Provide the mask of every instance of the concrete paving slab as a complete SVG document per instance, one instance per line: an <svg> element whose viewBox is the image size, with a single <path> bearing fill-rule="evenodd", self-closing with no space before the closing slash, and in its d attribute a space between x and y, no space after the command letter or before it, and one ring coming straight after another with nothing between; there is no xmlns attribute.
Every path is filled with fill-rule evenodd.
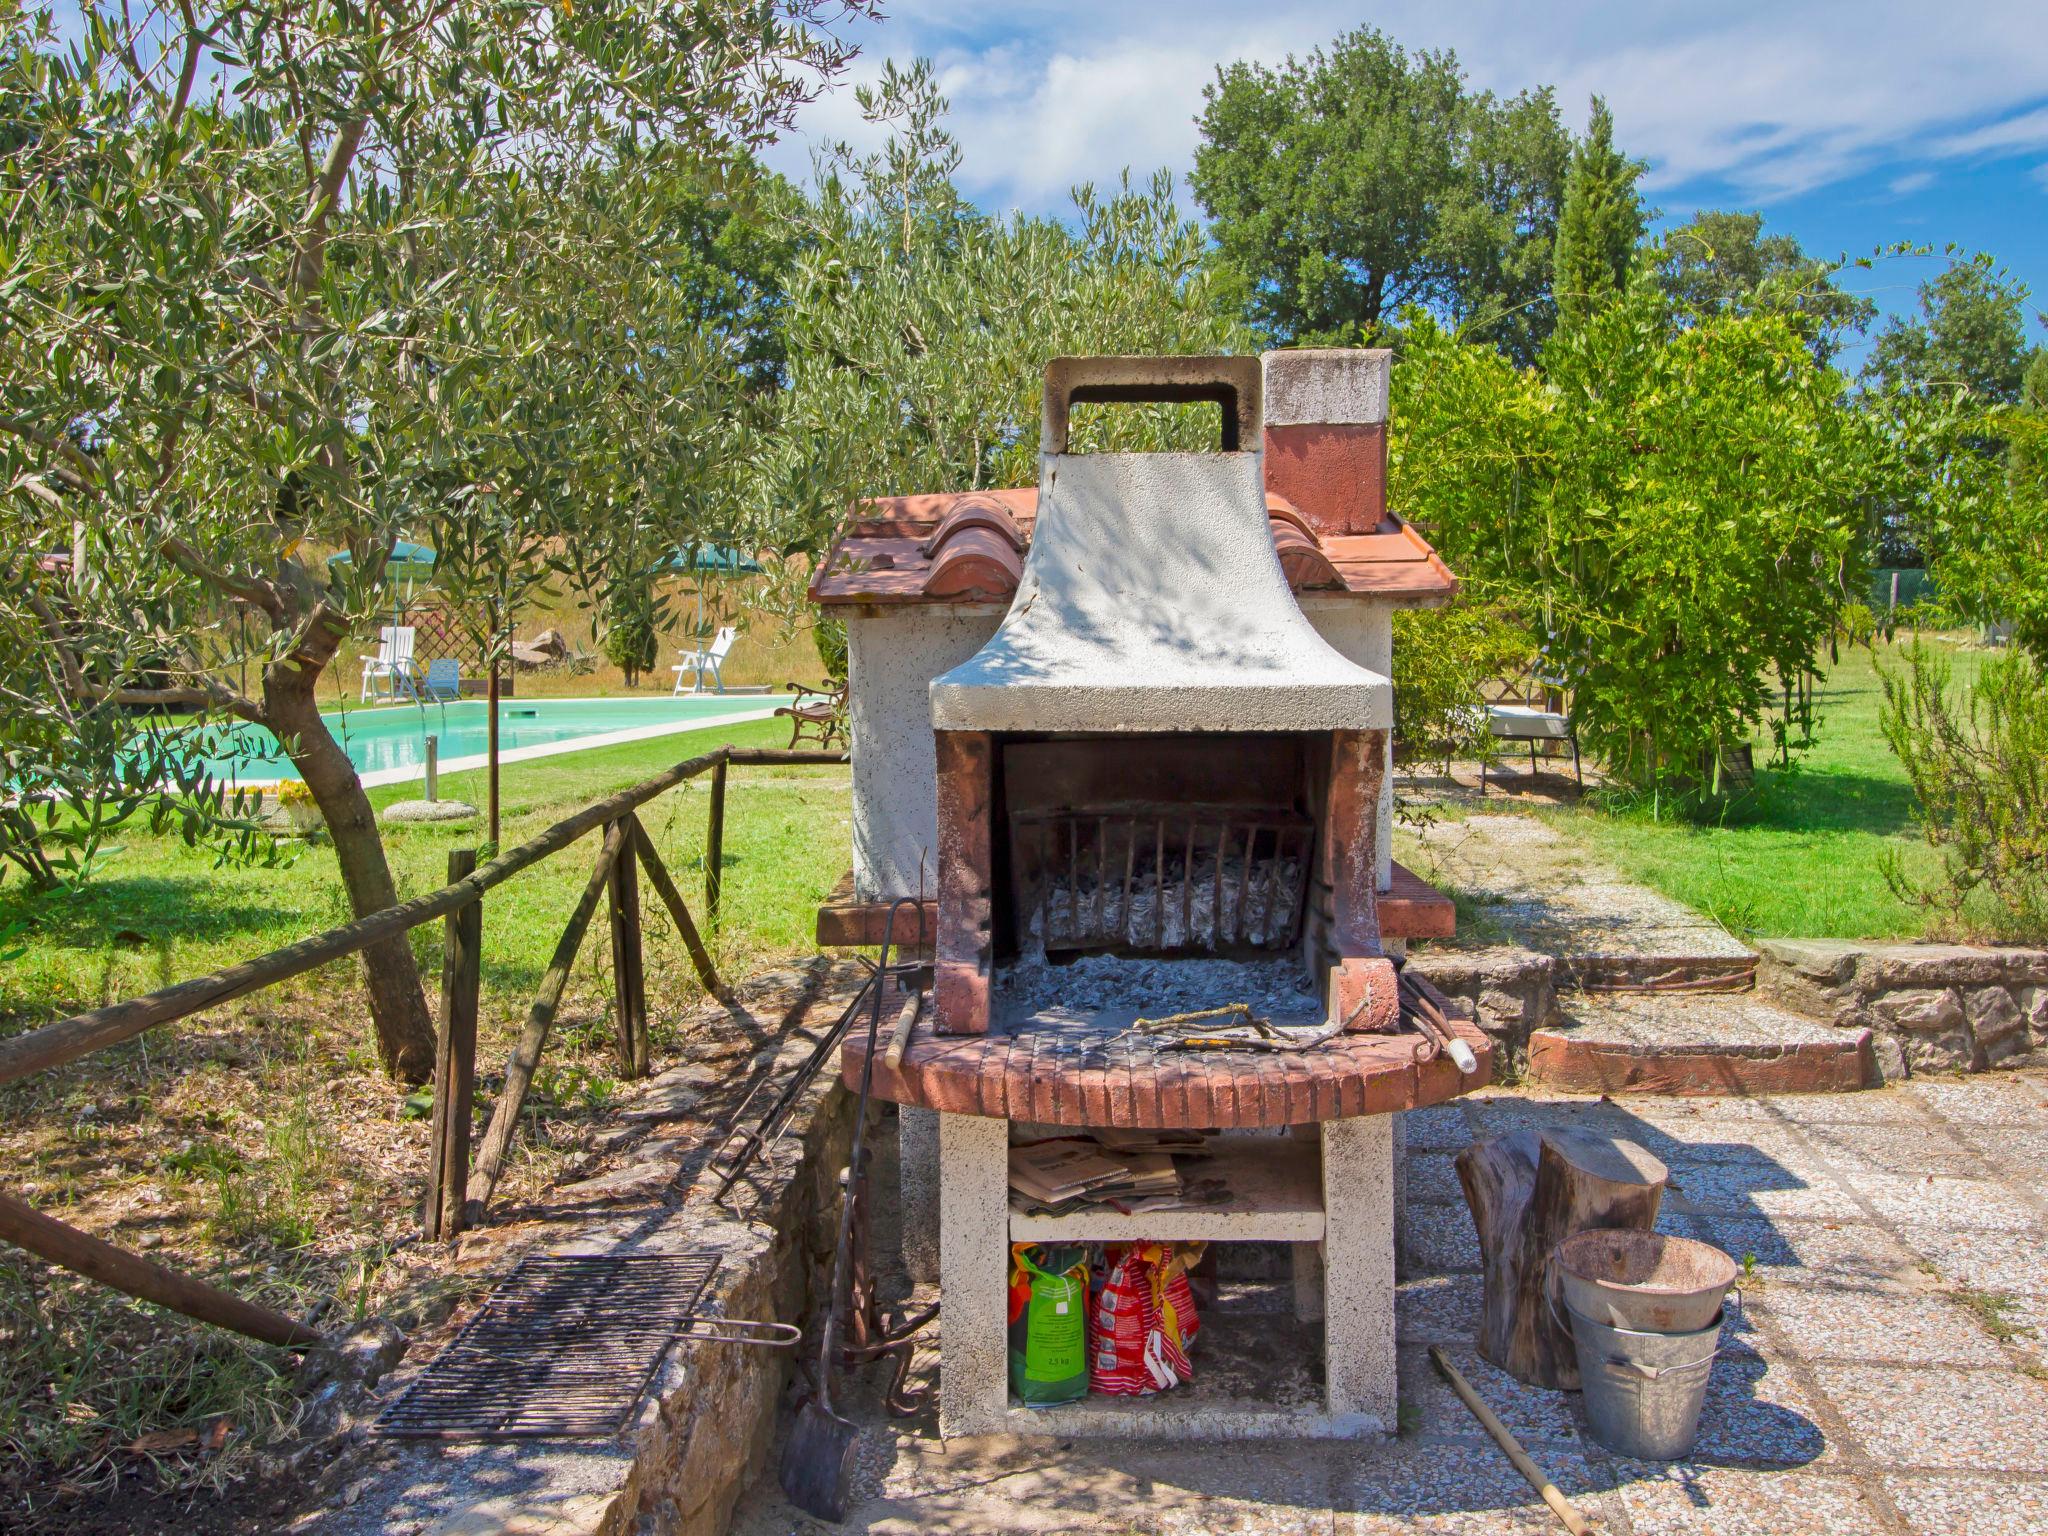
<svg viewBox="0 0 2048 1536"><path fill-rule="evenodd" d="M1411 1202L1405 1214L1401 1258L1404 1274L1439 1274L1457 1271L1477 1272L1481 1262L1476 1232L1469 1211L1461 1206L1419 1204Z"/></svg>
<svg viewBox="0 0 2048 1536"><path fill-rule="evenodd" d="M1464 1195L1454 1163L1454 1154L1447 1152L1411 1152L1407 1160L1407 1198L1412 1202L1456 1205L1462 1211L1464 1207Z"/></svg>
<svg viewBox="0 0 2048 1536"><path fill-rule="evenodd" d="M1426 1150L1459 1150L1474 1139L1474 1132L1467 1120L1461 1103L1454 1103L1407 1111L1403 1116L1407 1146L1411 1152Z"/></svg>
<svg viewBox="0 0 2048 1536"><path fill-rule="evenodd" d="M1944 1282L1951 1286L1967 1286L1995 1293L2048 1296L2048 1243L2032 1228L1998 1231L1944 1226L1927 1222L1901 1223L1897 1229L1902 1241L1930 1264Z"/></svg>
<svg viewBox="0 0 2048 1536"><path fill-rule="evenodd" d="M1903 1092L1929 1106L1944 1118L1957 1124L1982 1126L2005 1125L2038 1131L2048 1117L2048 1093L2034 1074L1973 1076L1966 1079L1916 1078L1904 1085Z"/></svg>
<svg viewBox="0 0 2048 1536"><path fill-rule="evenodd" d="M1341 1471L1334 1529L1341 1536L1546 1536L1560 1529L1552 1516L1493 1443L1405 1442L1370 1449ZM1618 1502L1603 1468L1574 1453L1551 1450L1542 1458L1545 1470L1582 1512L1608 1529L1620 1529Z"/></svg>
<svg viewBox="0 0 2048 1536"><path fill-rule="evenodd" d="M1925 1107L1899 1088L1875 1088L1852 1094L1785 1095L1758 1102L1758 1114L1773 1120L1797 1126L1812 1125L1876 1125L1925 1129L1928 1123Z"/></svg>
<svg viewBox="0 0 2048 1536"><path fill-rule="evenodd" d="M1671 1164L1665 1202L1673 1209L1690 1213L1748 1217L1796 1217L1845 1220L1858 1220L1864 1213L1854 1196L1834 1179L1823 1164L1810 1156L1800 1155L1783 1163L1772 1161L1679 1162Z"/></svg>
<svg viewBox="0 0 2048 1536"><path fill-rule="evenodd" d="M1953 1228L1980 1228L1996 1230L2040 1230L2037 1202L1997 1180L1926 1175L1871 1174L1856 1179L1855 1186L1882 1218L1897 1223L1932 1222Z"/></svg>
<svg viewBox="0 0 2048 1536"><path fill-rule="evenodd" d="M1669 1463L1616 1462L1619 1489L1633 1536L1838 1536L1882 1530L1882 1520L1857 1481L1848 1476L1807 1471L1742 1471L1689 1462Z"/></svg>
<svg viewBox="0 0 2048 1536"><path fill-rule="evenodd" d="M2000 1469L2015 1472L2048 1473L2048 1445L2040 1431L2048 1421L2048 1385L2009 1369L1994 1370L1823 1364L1814 1367L1816 1378L1847 1424L1877 1463L1890 1471L1920 1468L1936 1470Z"/></svg>
<svg viewBox="0 0 2048 1536"><path fill-rule="evenodd" d="M2048 1529L2048 1480L1990 1474L1970 1476L1889 1476L1883 1479L1885 1491L1910 1528L1917 1532L1942 1532L1949 1536L2037 1536Z"/></svg>
<svg viewBox="0 0 2048 1536"><path fill-rule="evenodd" d="M1838 1171L1851 1177L1871 1173L1980 1178L1993 1176L1997 1170L1978 1149L1939 1132L1916 1135L1899 1135L1894 1127L1819 1125L1803 1128L1805 1143Z"/></svg>
<svg viewBox="0 0 2048 1536"><path fill-rule="evenodd" d="M1843 1459L1842 1447L1829 1443L1821 1427L1822 1410L1789 1362L1768 1360L1754 1349L1736 1343L1731 1349L1723 1337L1727 1352L1713 1369L1691 1459L1704 1463L1761 1468L1779 1468L1839 1464Z"/></svg>
<svg viewBox="0 0 2048 1536"><path fill-rule="evenodd" d="M1476 1337L1483 1299L1482 1279L1476 1275L1438 1275L1400 1284L1396 1296L1397 1338L1400 1343L1466 1345Z"/></svg>
<svg viewBox="0 0 2048 1536"><path fill-rule="evenodd" d="M1579 1417L1575 1410L1575 1395L1525 1385L1483 1359L1469 1342L1445 1349L1445 1354L1511 1432L1531 1447L1541 1445L1577 1448L1582 1439ZM1405 1345L1400 1350L1400 1382L1403 1419L1411 1431L1431 1436L1484 1437L1486 1432L1431 1364L1425 1348Z"/></svg>
<svg viewBox="0 0 2048 1536"><path fill-rule="evenodd" d="M1754 1257L1754 1273L1766 1286L1815 1285L1873 1291L1917 1290L1914 1253L1883 1228L1873 1223L1707 1216L1693 1219L1685 1231L1724 1250L1740 1263Z"/></svg>
<svg viewBox="0 0 2048 1536"><path fill-rule="evenodd" d="M2008 1358L1968 1311L1935 1295L1876 1294L1833 1287L1784 1286L1763 1288L1751 1304L1768 1318L1800 1355L1815 1361L1854 1361L1922 1365L2006 1366Z"/></svg>

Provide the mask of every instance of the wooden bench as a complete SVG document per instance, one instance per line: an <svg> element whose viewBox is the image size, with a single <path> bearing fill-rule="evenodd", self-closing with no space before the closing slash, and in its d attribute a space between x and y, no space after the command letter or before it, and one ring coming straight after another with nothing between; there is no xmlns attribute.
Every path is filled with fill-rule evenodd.
<svg viewBox="0 0 2048 1536"><path fill-rule="evenodd" d="M793 730L789 745L793 750L809 732L821 748L829 749L836 740L843 746L848 745L847 712L848 688L843 682L836 689L822 690L792 682L786 685L793 696L791 702L775 709L774 716L791 718Z"/></svg>

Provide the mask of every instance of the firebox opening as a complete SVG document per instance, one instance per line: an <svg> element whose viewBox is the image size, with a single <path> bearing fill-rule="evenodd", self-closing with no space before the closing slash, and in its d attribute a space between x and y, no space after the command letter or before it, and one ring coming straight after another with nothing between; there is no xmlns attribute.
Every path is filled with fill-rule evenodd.
<svg viewBox="0 0 2048 1536"><path fill-rule="evenodd" d="M1317 751L1329 738L1297 732L1191 735L1018 735L998 738L993 775L993 948L1003 1012L1036 1012L1042 995L1086 1012L1127 1007L1158 1014L1241 1000L1273 1015L1313 1014L1320 1005L1305 956L1316 861Z"/></svg>

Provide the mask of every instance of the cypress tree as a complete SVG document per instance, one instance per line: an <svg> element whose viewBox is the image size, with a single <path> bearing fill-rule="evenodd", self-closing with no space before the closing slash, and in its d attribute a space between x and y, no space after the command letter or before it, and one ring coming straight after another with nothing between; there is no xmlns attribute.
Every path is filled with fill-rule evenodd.
<svg viewBox="0 0 2048 1536"><path fill-rule="evenodd" d="M1644 211L1634 186L1644 167L1613 148L1613 119L1603 99L1595 95L1587 136L1574 149L1567 177L1556 243L1553 282L1560 326L1575 325L1597 311L1625 286L1632 256L1644 230Z"/></svg>

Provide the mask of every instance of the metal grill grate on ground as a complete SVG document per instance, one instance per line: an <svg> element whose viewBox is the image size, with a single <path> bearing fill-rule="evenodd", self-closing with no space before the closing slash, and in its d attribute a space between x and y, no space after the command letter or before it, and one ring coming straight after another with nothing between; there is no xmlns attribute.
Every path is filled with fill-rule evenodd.
<svg viewBox="0 0 2048 1536"><path fill-rule="evenodd" d="M481 1439L609 1436L621 1430L669 1345L686 1331L720 1261L715 1253L691 1249L676 1255L529 1256L521 1261L459 1333L375 1422L374 1432L382 1436Z"/></svg>

